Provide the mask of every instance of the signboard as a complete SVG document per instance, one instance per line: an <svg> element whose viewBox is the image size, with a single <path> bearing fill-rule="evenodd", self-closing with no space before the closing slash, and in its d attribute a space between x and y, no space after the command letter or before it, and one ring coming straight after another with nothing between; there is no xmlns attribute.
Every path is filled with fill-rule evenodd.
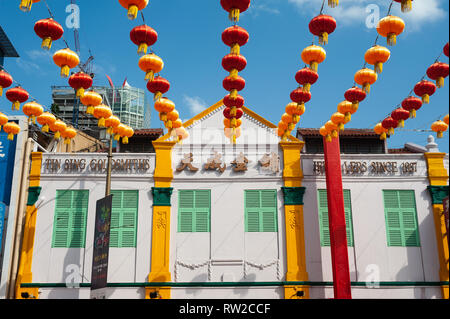
<svg viewBox="0 0 450 319"><path fill-rule="evenodd" d="M348 176L362 176L366 175L371 176L378 176L413 175L418 172L418 162L408 162L386 161L343 161L341 166L342 168L342 174ZM314 175L325 175L325 161L313 161L313 171Z"/></svg>
<svg viewBox="0 0 450 319"><path fill-rule="evenodd" d="M3 241L2 240L3 236L4 220L5 216L6 206L3 202L0 201L0 256L1 254L2 248L3 244L2 246Z"/></svg>
<svg viewBox="0 0 450 319"><path fill-rule="evenodd" d="M111 195L97 201L94 239L93 252L93 259L91 281L91 299L106 299L106 292L108 267L110 232L112 204L112 195Z"/></svg>

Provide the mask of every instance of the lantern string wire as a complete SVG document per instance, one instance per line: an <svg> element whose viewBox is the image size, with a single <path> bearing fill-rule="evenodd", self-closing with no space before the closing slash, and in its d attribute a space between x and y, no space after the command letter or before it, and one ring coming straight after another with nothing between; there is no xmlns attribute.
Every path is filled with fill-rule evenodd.
<svg viewBox="0 0 450 319"><path fill-rule="evenodd" d="M435 63L439 60L442 55L442 49L440 53L436 58L434 63ZM411 89L407 96L409 97L410 95L411 97L414 92L414 89L415 88ZM421 78L419 81L420 82L424 80L427 76L426 72ZM395 108L396 109L400 107L401 107L402 103L401 102L397 104ZM388 114L382 119L389 117L390 116L392 112ZM375 125L383 120L380 120L373 124L374 125ZM439 118L439 119L442 118L442 114ZM445 113L444 115L446 115Z"/></svg>
<svg viewBox="0 0 450 319"><path fill-rule="evenodd" d="M324 9L325 1L326 0L323 0L322 5L320 10L320 14L322 14Z"/></svg>
<svg viewBox="0 0 450 319"><path fill-rule="evenodd" d="M146 24L144 15L142 10L140 11L142 19L144 26Z"/></svg>

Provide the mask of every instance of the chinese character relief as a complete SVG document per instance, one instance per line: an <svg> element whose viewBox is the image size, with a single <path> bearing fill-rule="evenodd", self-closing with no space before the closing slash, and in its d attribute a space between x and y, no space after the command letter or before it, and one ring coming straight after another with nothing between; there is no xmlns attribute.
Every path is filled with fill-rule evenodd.
<svg viewBox="0 0 450 319"><path fill-rule="evenodd" d="M248 170L247 164L248 166L249 161L242 152L238 155L238 157L230 164L234 165L234 166L233 170L236 172L243 172Z"/></svg>
<svg viewBox="0 0 450 319"><path fill-rule="evenodd" d="M204 165L204 169L207 170L217 170L217 169L222 173L224 172L227 166L223 163L222 158L222 154L221 154L216 151L214 152L214 156L208 159L206 164Z"/></svg>
<svg viewBox="0 0 450 319"><path fill-rule="evenodd" d="M270 170L273 173L278 173L280 170L280 158L278 154L274 152L270 153L272 154L265 154L261 160L258 161L261 165L262 169L266 170Z"/></svg>
<svg viewBox="0 0 450 319"><path fill-rule="evenodd" d="M181 161L180 166L175 170L178 172L180 172L187 168L191 171L193 172L197 172L198 170L198 168L197 168L192 165L193 159L193 154L191 153L187 154L184 154L184 158Z"/></svg>

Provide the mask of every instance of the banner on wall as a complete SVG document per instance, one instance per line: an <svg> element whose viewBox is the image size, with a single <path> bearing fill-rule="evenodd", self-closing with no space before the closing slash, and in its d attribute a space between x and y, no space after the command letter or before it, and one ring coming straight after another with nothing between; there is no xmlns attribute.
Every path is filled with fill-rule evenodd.
<svg viewBox="0 0 450 319"><path fill-rule="evenodd" d="M6 213L10 204L11 198L11 194L12 180L14 168L15 155L16 147L16 138L12 141L8 140L6 132L0 132L0 176L2 177L2 181L0 184L0 256L2 255L3 240L3 236L6 232L5 227L5 221ZM1 257L0 258L0 266L2 265L2 261Z"/></svg>
<svg viewBox="0 0 450 319"><path fill-rule="evenodd" d="M106 197L97 201L94 239L92 272L91 279L91 299L106 299L107 276L108 272L109 245L110 239L111 212L112 210L112 194Z"/></svg>

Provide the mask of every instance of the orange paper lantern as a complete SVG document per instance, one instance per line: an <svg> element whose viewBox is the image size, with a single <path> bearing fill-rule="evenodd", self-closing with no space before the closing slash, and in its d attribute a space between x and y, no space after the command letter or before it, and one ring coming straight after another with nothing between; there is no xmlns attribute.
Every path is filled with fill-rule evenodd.
<svg viewBox="0 0 450 319"><path fill-rule="evenodd" d="M112 113L112 111L110 107L106 105L102 104L100 104L94 108L93 115L94 117L98 119L98 126L101 127L105 127L105 122L107 118L111 117Z"/></svg>
<svg viewBox="0 0 450 319"><path fill-rule="evenodd" d="M395 45L397 36L401 34L404 31L405 25L404 21L400 18L392 15L388 15L388 16L380 20L377 27L377 30L380 35L387 38L387 45L391 46Z"/></svg>
<svg viewBox="0 0 450 319"><path fill-rule="evenodd" d="M57 139L61 138L61 133L65 131L67 127L67 126L64 122L60 120L56 120L54 123L49 125L50 130L55 133L54 138Z"/></svg>
<svg viewBox="0 0 450 319"><path fill-rule="evenodd" d="M101 105L103 101L101 95L94 91L86 91L83 96L81 96L80 100L83 105L87 106L86 113L89 114L93 114L94 108L97 106Z"/></svg>
<svg viewBox="0 0 450 319"><path fill-rule="evenodd" d="M302 52L301 57L304 63L308 64L313 71L317 72L318 68L318 64L322 63L326 58L326 52L322 47L314 45L312 45L305 48Z"/></svg>
<svg viewBox="0 0 450 319"><path fill-rule="evenodd" d="M147 54L143 56L140 58L138 63L139 67L142 71L146 72L145 79L147 81L153 81L155 74L161 72L164 67L164 63L162 59L156 55L152 53L151 54Z"/></svg>
<svg viewBox="0 0 450 319"><path fill-rule="evenodd" d="M41 130L42 130L42 132L48 133L50 125L51 125L56 121L56 117L52 114L48 112L44 112L44 113L37 117L37 122L43 126Z"/></svg>
<svg viewBox="0 0 450 319"><path fill-rule="evenodd" d="M357 83L362 86L363 90L367 93L370 93L370 87L377 81L378 77L377 73L370 69L366 68L360 70L356 73L354 78L356 83Z"/></svg>
<svg viewBox="0 0 450 319"><path fill-rule="evenodd" d="M70 70L78 66L80 62L80 60L77 54L68 48L57 51L53 56L53 59L55 64L61 68L61 75L63 78L67 78L69 76Z"/></svg>
<svg viewBox="0 0 450 319"><path fill-rule="evenodd" d="M7 139L12 141L13 140L15 135L19 134L20 130L20 126L14 122L7 122L3 127L4 132L8 134Z"/></svg>
<svg viewBox="0 0 450 319"><path fill-rule="evenodd" d="M389 60L391 52L386 48L378 45L376 45L371 48L365 53L365 60L368 64L373 65L376 73L382 73L383 69L383 64L387 62Z"/></svg>
<svg viewBox="0 0 450 319"><path fill-rule="evenodd" d="M29 102L23 105L22 110L24 114L28 116L29 120L29 121L33 121L33 123L36 123L36 118L41 115L44 111L43 107L39 104L38 103L33 101L34 102Z"/></svg>

